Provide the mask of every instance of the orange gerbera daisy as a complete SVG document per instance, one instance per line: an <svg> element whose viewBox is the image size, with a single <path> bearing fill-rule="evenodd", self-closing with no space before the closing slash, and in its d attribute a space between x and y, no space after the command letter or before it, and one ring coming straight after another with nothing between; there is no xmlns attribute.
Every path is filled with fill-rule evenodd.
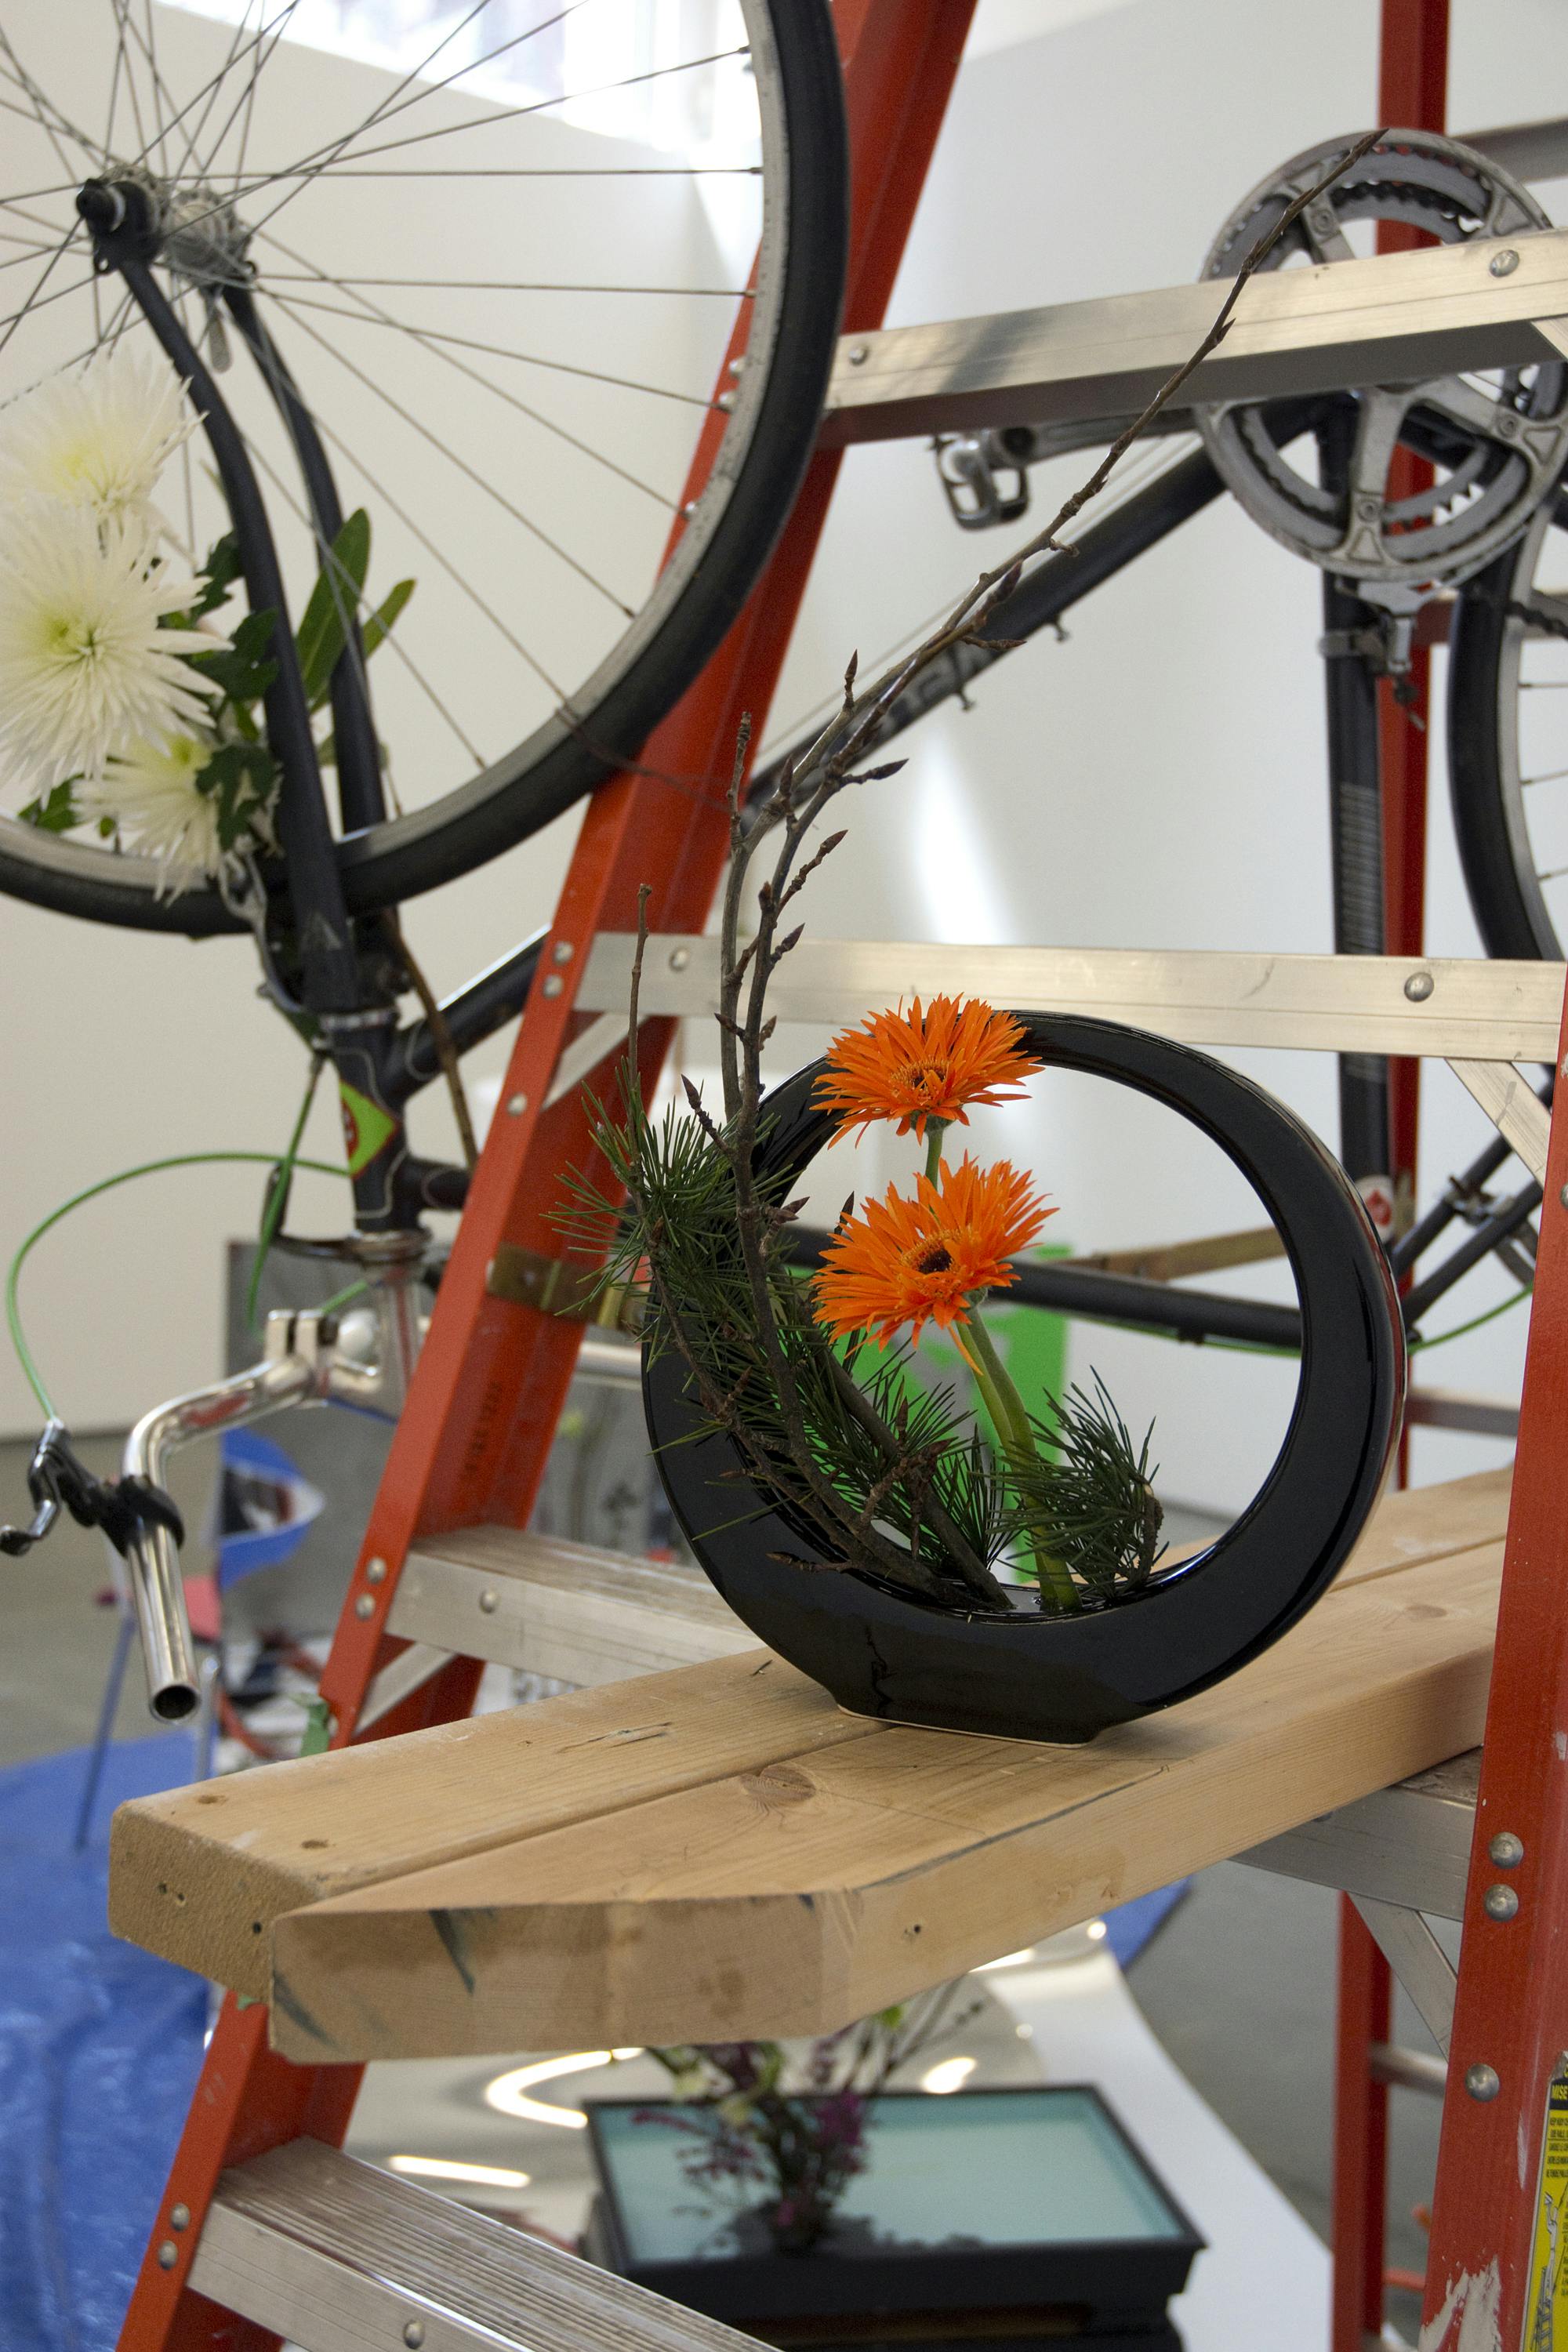
<svg viewBox="0 0 1568 2352"><path fill-rule="evenodd" d="M1005 1160L982 1171L968 1154L957 1167L942 1166L937 1183L921 1175L914 1199L904 1198L890 1185L883 1201L868 1201L862 1215L846 1216L834 1234L816 1281L816 1317L837 1338L865 1329L883 1345L907 1323L916 1338L928 1318L944 1329L967 1319L973 1294L1012 1284L1016 1275L1006 1260L1034 1240L1052 1211L1030 1192L1029 1179Z"/></svg>
<svg viewBox="0 0 1568 2352"><path fill-rule="evenodd" d="M926 1009L916 996L910 1012L885 1011L836 1038L828 1050L828 1069L814 1092L816 1104L838 1113L843 1127L897 1118L900 1136L912 1130L923 1140L928 1121L965 1122L967 1106L1018 1099L1023 1090L1017 1082L1041 1070L1043 1063L1027 1050L1022 1025L1010 1014L997 1012L981 1001L937 996Z"/></svg>

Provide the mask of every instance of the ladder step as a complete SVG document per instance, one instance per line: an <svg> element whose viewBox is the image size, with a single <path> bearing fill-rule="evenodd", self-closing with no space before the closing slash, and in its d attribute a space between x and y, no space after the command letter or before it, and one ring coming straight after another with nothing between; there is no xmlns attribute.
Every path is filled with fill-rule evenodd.
<svg viewBox="0 0 1568 2352"><path fill-rule="evenodd" d="M439 1650L504 1664L584 1687L726 1656L755 1646L755 1641L699 1570L680 1564L657 1562L501 1526L469 1528L423 1541L407 1557L388 1615L390 1633Z"/></svg>
<svg viewBox="0 0 1568 2352"><path fill-rule="evenodd" d="M515 2230L310 2139L300 2138L222 2175L190 2270L190 2288L235 2314L313 2352L457 2352L460 2347L519 2352L754 2352L754 2340Z"/></svg>
<svg viewBox="0 0 1568 2352"><path fill-rule="evenodd" d="M1327 1813L1234 1857L1256 1867L1341 1889L1349 1895L1447 1919L1463 1917L1482 1751L1477 1747L1430 1769Z"/></svg>

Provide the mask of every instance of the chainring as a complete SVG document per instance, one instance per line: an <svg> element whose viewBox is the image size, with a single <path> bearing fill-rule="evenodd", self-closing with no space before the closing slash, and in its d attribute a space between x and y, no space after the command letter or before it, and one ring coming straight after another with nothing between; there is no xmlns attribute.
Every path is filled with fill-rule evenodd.
<svg viewBox="0 0 1568 2352"><path fill-rule="evenodd" d="M1522 530L1568 461L1568 366L1549 363L1450 376L1404 386L1373 386L1331 397L1353 411L1347 484L1326 487L1297 459L1315 444L1304 435L1289 446L1275 438L1263 404L1220 403L1195 412L1208 452L1227 487L1252 518L1280 542L1336 575L1367 585L1436 588L1468 579ZM1389 131L1300 215L1261 267L1330 264L1356 257L1348 231L1354 223L1398 223L1447 244L1524 235L1553 226L1546 214L1508 173L1474 150L1431 132ZM1203 278L1229 278L1296 198L1321 179L1356 142L1353 137L1330 141L1292 159L1247 196L1221 229L1204 264ZM1389 463L1400 445L1431 462L1431 484L1398 498L1389 495Z"/></svg>

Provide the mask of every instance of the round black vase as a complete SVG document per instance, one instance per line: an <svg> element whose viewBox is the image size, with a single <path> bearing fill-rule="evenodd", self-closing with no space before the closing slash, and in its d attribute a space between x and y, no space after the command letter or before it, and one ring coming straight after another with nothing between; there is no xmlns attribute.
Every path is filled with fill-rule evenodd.
<svg viewBox="0 0 1568 2352"><path fill-rule="evenodd" d="M731 1438L708 1429L679 1354L650 1333L644 1349L644 1400L655 1456L678 1520L711 1582L760 1641L823 1685L847 1710L887 1720L1014 1738L1073 1744L1193 1696L1239 1668L1284 1633L1324 1591L1354 1542L1379 1493L1402 1421L1405 1362L1403 1325L1385 1257L1362 1202L1339 1163L1300 1119L1258 1087L1205 1055L1137 1030L1086 1018L1019 1015L1032 1051L1047 1065L1108 1078L1167 1106L1208 1135L1248 1181L1280 1236L1297 1283L1303 1339L1298 1392L1282 1447L1257 1496L1224 1536L1137 1593L1087 1606L1072 1616L981 1613L939 1606L846 1562L750 1475ZM800 1072L767 1097L758 1172L794 1180L835 1132L835 1120L812 1105L821 1062Z"/></svg>

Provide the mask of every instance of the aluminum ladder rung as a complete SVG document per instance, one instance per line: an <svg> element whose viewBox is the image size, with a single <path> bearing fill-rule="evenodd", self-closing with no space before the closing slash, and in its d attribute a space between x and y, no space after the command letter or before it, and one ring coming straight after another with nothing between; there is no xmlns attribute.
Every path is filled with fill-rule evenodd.
<svg viewBox="0 0 1568 2352"><path fill-rule="evenodd" d="M754 2340L533 2238L310 2139L286 2144L221 2177L190 2271L190 2287L223 2307L313 2352L458 2352L462 2347L516 2352L753 2352Z"/></svg>
<svg viewBox="0 0 1568 2352"><path fill-rule="evenodd" d="M1236 1856L1238 1862L1337 1888L1353 1896L1454 1921L1462 1918L1481 1759L1477 1748L1418 1775L1316 1819Z"/></svg>
<svg viewBox="0 0 1568 2352"><path fill-rule="evenodd" d="M757 1646L753 1637L695 1567L637 1559L569 1540L489 1525L424 1539L408 1554L389 1611L387 1632L439 1654L468 1655L582 1686L707 1661Z"/></svg>

